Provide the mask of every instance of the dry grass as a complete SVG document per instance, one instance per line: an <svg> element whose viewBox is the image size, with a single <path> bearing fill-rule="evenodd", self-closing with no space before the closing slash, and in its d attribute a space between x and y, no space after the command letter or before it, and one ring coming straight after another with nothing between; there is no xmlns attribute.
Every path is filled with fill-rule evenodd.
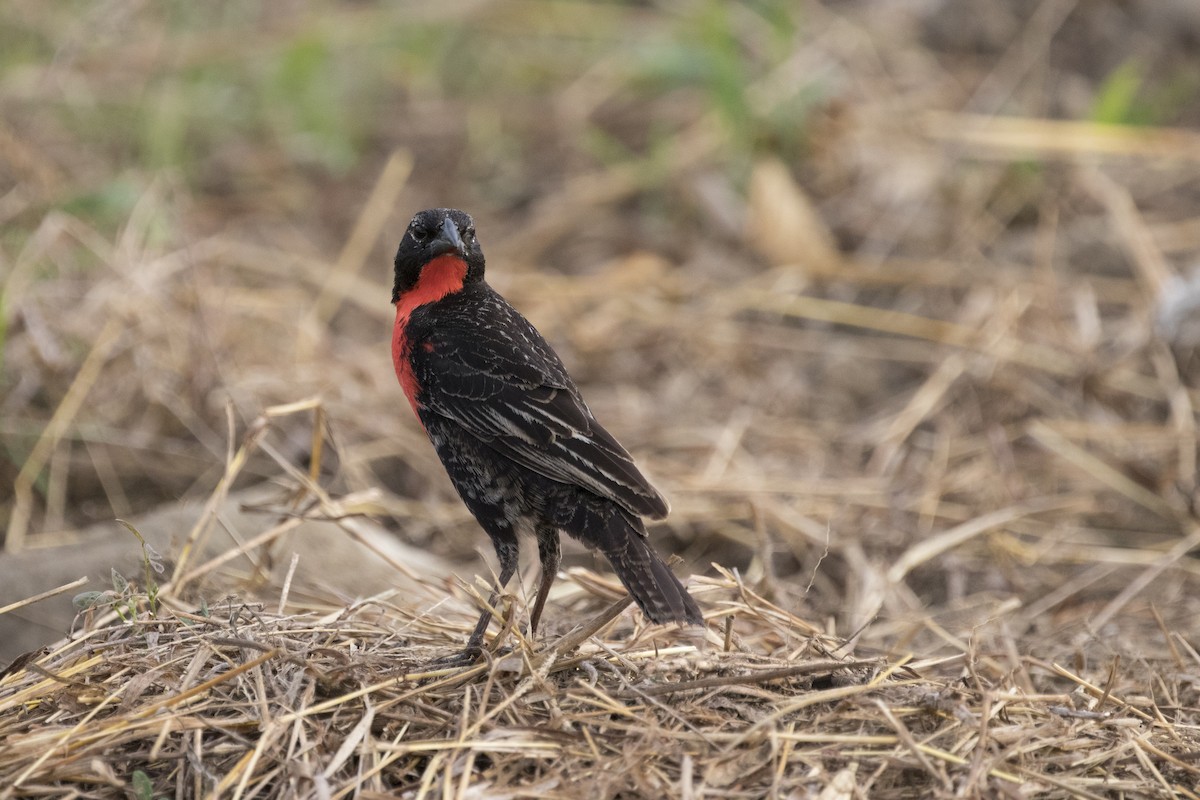
<svg viewBox="0 0 1200 800"><path fill-rule="evenodd" d="M74 638L19 660L0 681L0 796L462 796L755 797L1200 796L1200 535L1198 482L1200 178L1186 36L1187 3L959 2L925 15L902 4L805 4L790 28L747 4L697 20L654 4L451 4L415 21L366 4L231 22L217 14L181 31L153 10L129 13L141 36L23 5L23 23L55 56L1 71L0 163L13 188L0 194L0 265L4 305L0 478L15 487L0 503L7 551L37 548L61 529L127 516L178 498L214 508L232 487L274 480L297 498L271 519L367 511L392 520L403 540L449 558L470 559L484 539L453 494L398 392L387 356L389 253L413 209L454 204L475 212L492 280L556 344L594 409L673 500L672 518L651 535L681 557L711 624L702 643L623 614L567 647L554 644L620 597L578 552L552 598L538 647L521 639L522 602L506 607L495 659L467 671L425 671L429 659L462 646L477 590L428 577L426 597L380 596L345 607L237 572L238 557L268 549L279 526L224 532L244 543L219 562L196 563L213 515L182 531L153 614L144 598L133 621L82 620ZM343 114L304 118L325 101L279 78L312 57ZM225 97L216 84L265 116L223 127L199 118ZM410 60L391 72L370 56L392 35ZM131 109L163 125L121 137ZM0 620L24 613L22 598L0 595ZM380 487L384 498L367 509L342 504ZM662 76L699 62L698 77ZM1129 94L1128 62L1145 78ZM129 100L132 75L148 100Z"/></svg>
<svg viewBox="0 0 1200 800"><path fill-rule="evenodd" d="M694 583L709 623L708 641L680 645L671 631L632 624L623 599L586 626L536 650L508 623L493 644L504 649L473 668L437 669L428 662L459 645L472 626L469 614L416 613L398 597L379 597L326 613L283 615L257 604L230 601L199 616L165 596L163 613L98 626L0 678L0 795L102 797L121 790L139 797L503 797L720 796L914 797L935 794L1096 797L1125 793L1194 796L1200 735L1199 687L1178 672L1200 668L1200 656L1185 646L1174 651L1177 660L1138 663L1136 679L1118 662L1091 681L1067 667L1016 654L978 652L917 661L910 656L857 660L844 655L843 645L757 594L732 572ZM596 607L595 587L613 585L580 570L571 576L575 607Z"/></svg>

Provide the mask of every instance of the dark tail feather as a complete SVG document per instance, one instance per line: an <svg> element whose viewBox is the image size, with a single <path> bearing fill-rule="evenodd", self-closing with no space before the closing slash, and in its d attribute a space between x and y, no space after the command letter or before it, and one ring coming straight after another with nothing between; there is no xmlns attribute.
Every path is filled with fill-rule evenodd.
<svg viewBox="0 0 1200 800"><path fill-rule="evenodd" d="M673 572L649 546L643 532L629 524L622 514L613 514L609 521L610 527L608 540L602 550L610 562L616 574L648 619L655 623L677 622L698 625L704 624L700 609ZM615 530L619 526L624 530Z"/></svg>

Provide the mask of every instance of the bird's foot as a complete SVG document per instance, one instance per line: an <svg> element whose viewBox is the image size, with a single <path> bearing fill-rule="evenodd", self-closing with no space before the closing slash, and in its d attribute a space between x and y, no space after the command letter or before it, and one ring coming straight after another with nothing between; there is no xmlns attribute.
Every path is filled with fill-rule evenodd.
<svg viewBox="0 0 1200 800"><path fill-rule="evenodd" d="M431 669L441 669L472 666L477 662L484 653L483 649L477 645L468 645L464 650L458 653L434 659L427 664Z"/></svg>
<svg viewBox="0 0 1200 800"><path fill-rule="evenodd" d="M493 650L487 650L480 646L469 644L464 650L455 654L438 658L428 662L428 666L433 669L442 669L473 666L481 660L492 662L497 658L502 658L513 654L516 650L511 646L503 646Z"/></svg>

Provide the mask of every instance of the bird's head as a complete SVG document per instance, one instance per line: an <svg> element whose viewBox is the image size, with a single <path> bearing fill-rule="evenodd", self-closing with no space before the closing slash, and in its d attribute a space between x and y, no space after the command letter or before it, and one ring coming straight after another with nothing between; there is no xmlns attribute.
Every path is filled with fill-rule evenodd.
<svg viewBox="0 0 1200 800"><path fill-rule="evenodd" d="M438 272L438 282L444 281L443 271L460 275L462 284L474 282L482 279L485 266L484 254L476 237L474 223L470 215L456 209L438 208L421 211L413 217L399 245L394 262L395 274L392 302L396 304L403 295L422 285L422 276L429 270ZM425 275L426 283L435 276Z"/></svg>

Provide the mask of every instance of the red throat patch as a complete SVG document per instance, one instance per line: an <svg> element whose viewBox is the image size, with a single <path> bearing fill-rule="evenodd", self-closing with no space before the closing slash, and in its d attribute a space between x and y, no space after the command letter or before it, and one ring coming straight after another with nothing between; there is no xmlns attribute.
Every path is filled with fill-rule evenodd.
<svg viewBox="0 0 1200 800"><path fill-rule="evenodd" d="M420 387L413 372L410 358L413 347L418 344L409 337L407 329L410 317L414 310L423 305L437 301L463 287L467 271L467 263L456 255L443 255L431 261L423 268L415 286L404 293L396 303L396 314L392 342L392 353L394 365L399 382L414 411L418 411L417 395ZM432 349L430 343L424 342L425 349Z"/></svg>

